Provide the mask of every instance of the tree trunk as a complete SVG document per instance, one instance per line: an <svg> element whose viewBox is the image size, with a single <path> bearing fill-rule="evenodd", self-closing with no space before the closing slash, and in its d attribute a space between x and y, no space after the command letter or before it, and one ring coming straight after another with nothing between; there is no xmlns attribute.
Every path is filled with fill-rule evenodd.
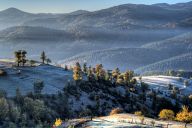
<svg viewBox="0 0 192 128"><path fill-rule="evenodd" d="M187 128L187 124L186 122L184 127Z"/></svg>

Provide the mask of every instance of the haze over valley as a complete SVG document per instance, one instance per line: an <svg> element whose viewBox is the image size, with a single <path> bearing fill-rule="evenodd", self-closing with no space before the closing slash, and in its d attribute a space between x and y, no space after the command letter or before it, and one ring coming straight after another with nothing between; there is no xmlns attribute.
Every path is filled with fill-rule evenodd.
<svg viewBox="0 0 192 128"><path fill-rule="evenodd" d="M182 56L186 54L190 54L192 47L192 36L191 32L192 26L191 22L192 16L192 2L186 2L188 3L168 4L155 4L151 5L135 4L126 4L92 12L83 10L79 10L71 13L56 14L44 13L35 14L26 12L15 8L9 8L0 12L0 47L1 53L0 58L13 58L13 52L20 49L26 49L30 54L30 58L35 59L39 59L38 56L43 50L50 56L54 63L65 65L66 64L73 64L78 61L81 63L87 62L88 65L95 65L98 63L102 63L106 67L112 69L118 66L121 70L132 69L138 72L137 68L148 67L148 68L152 65L161 64L166 61L170 61L171 65L168 67L164 66L164 70L171 69L185 69L182 64L174 65L175 61L174 57L178 59L178 56ZM161 70L158 65L158 68L151 68L154 70ZM187 63L191 64L191 60ZM187 57L186 59L191 59Z"/></svg>

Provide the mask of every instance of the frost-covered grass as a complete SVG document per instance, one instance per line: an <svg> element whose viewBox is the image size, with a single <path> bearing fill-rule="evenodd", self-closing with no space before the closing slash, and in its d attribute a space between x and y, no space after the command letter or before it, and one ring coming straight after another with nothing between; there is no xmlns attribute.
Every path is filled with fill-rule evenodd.
<svg viewBox="0 0 192 128"><path fill-rule="evenodd" d="M168 121L157 120L149 118L144 117L144 124L141 124L140 118L141 117L130 114L119 114L115 115L103 117L94 118L93 120L85 124L85 127L88 128L153 128L152 123L151 124L152 120L154 123L154 127L167 127L168 123L169 124L169 128L182 128L185 124L183 123L171 121L170 122ZM192 127L191 125L190 125L186 126L190 128Z"/></svg>
<svg viewBox="0 0 192 128"><path fill-rule="evenodd" d="M6 90L6 91L8 94L8 96L14 96L16 88L19 88L23 94L26 94L28 92L33 91L33 83L37 80L43 80L45 85L44 90L43 88L43 93L49 93L47 94L56 93L63 88L68 81L72 79L72 71L66 71L62 68L57 67L49 65L39 65L41 66L33 67L18 67L14 68L10 67L5 68L6 73L7 71L7 76L0 77L0 89ZM20 74L17 73L20 71Z"/></svg>
<svg viewBox="0 0 192 128"><path fill-rule="evenodd" d="M182 90L182 93L189 94L191 94L192 92L192 80L180 77L166 76L160 75L158 76L143 76L142 79L143 82L148 84L152 88L167 89L169 84L170 84L177 87L181 90ZM184 81L187 80L189 81L189 85L186 87L185 88ZM138 80L138 77L135 78Z"/></svg>

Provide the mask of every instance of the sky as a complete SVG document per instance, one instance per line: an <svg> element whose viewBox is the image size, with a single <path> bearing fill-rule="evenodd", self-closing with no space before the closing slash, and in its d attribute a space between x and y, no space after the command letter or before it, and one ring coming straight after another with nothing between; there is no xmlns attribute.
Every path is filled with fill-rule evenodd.
<svg viewBox="0 0 192 128"><path fill-rule="evenodd" d="M176 3L188 2L190 0L0 0L0 10L3 10L12 7L20 9L28 12L39 13L65 13L74 11L79 10L84 10L93 11L110 7L117 5L130 3L141 4L146 4L163 3L167 3L171 4Z"/></svg>

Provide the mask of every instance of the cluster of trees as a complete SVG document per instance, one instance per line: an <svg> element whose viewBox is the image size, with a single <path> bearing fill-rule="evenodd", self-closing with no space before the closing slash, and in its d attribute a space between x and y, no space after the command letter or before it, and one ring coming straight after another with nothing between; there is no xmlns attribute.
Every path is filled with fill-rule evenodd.
<svg viewBox="0 0 192 128"><path fill-rule="evenodd" d="M175 120L186 123L186 124L188 123L192 123L192 112L190 112L188 107L187 106L183 106L181 111L176 114L175 113L173 110L167 109L162 109L164 110L160 111L159 116L160 119L167 120ZM186 125L185 126L186 128Z"/></svg>
<svg viewBox="0 0 192 128"><path fill-rule="evenodd" d="M92 68L91 66L87 67L86 63L84 64L83 65L81 69L81 65L77 62L73 68L73 77L75 81L82 80L83 76L84 73L90 81L93 80L99 80L97 81L105 80L113 82L111 83L123 84L127 85L131 82L136 82L135 78L134 80L132 79L134 75L134 72L130 70L127 71L123 73L120 72L119 68L114 69L113 71L107 70L107 71L104 69L102 64L98 64L94 67Z"/></svg>
<svg viewBox="0 0 192 128"><path fill-rule="evenodd" d="M20 66L20 63L22 63L23 67L27 61L26 59L26 55L28 53L24 50L17 50L19 51L15 51L15 57L17 65L18 66Z"/></svg>
<svg viewBox="0 0 192 128"><path fill-rule="evenodd" d="M16 128L19 127L37 127L41 128L45 127L46 128L50 127L54 123L55 119L59 117L64 118L68 117L68 115L66 115L69 111L67 108L68 103L67 102L66 96L62 93L55 94L51 95L41 93L45 84L42 81L38 80L34 83L34 91L32 92L27 93L26 95L22 95L19 88L16 89L16 92L14 97L7 97L6 91L0 90L0 127Z"/></svg>
<svg viewBox="0 0 192 128"><path fill-rule="evenodd" d="M43 64L45 64L45 62L48 64L52 62L51 59L47 58L47 57L44 51L41 53L41 55L40 59L41 59Z"/></svg>
<svg viewBox="0 0 192 128"><path fill-rule="evenodd" d="M36 126L36 124L47 127L51 125L55 119L59 117L63 119L73 117L75 112L70 113L68 106L67 96L74 95L78 100L81 95L81 91L87 92L90 96L88 97L96 103L95 107L87 106L90 108L88 109L76 112L75 117L79 116L92 115L106 115L104 106L101 110L102 105L100 101L101 98L107 98L114 102L114 106L117 105L123 106L126 108L128 104L130 106L124 111L132 112L136 110L142 110L142 114L139 112L134 113L139 115L143 122L143 114L147 115L146 113L152 110L154 114L158 112L161 119L170 120L176 120L188 123L192 121L192 114L187 107L183 107L182 111L175 115L173 108L177 108L171 103L166 99L158 97L156 92L147 93L148 85L142 82L142 78L140 78L140 86L137 86L137 81L133 78L134 72L130 70L123 73L117 68L113 70L105 70L102 64L98 64L94 67L87 67L86 63L82 66L77 62L73 68L73 78L76 82L76 85L65 86L62 92L57 94L49 95L42 94L42 91L45 85L43 81L39 80L34 82L34 91L29 93L25 96L21 95L19 88L16 91L16 96L8 99L5 92L0 92L0 110L5 110L0 112L0 126L8 127L9 126L23 127ZM15 54L17 64L19 67L21 62L24 67L26 60L26 51L19 50ZM124 95L119 92L115 91L116 85L119 85L126 88L126 94ZM151 108L145 106L144 104L147 94L152 99L152 103ZM43 64L46 62L51 62L49 58L47 58L45 52L43 51L40 58ZM119 108L112 111L110 115L122 112L122 109ZM185 101L187 103L191 102L192 97ZM111 95L111 97L115 97L115 99L111 99L106 95ZM111 108L105 103L106 109ZM65 70L69 70L67 66L65 66ZM169 89L174 89L171 85ZM163 110L165 108L171 108ZM101 96L101 91L103 92ZM136 95L136 97L132 96Z"/></svg>
<svg viewBox="0 0 192 128"><path fill-rule="evenodd" d="M16 62L18 67L22 64L23 67L27 62L28 61L32 67L37 61L33 60L29 60L25 59L28 57L26 57L27 53L25 50L17 50L19 51L15 51L14 55L15 53L15 62ZM47 57L44 51L41 53L40 59L42 60L42 64L45 64L46 61L46 65L47 64L51 63L51 59L47 58Z"/></svg>

